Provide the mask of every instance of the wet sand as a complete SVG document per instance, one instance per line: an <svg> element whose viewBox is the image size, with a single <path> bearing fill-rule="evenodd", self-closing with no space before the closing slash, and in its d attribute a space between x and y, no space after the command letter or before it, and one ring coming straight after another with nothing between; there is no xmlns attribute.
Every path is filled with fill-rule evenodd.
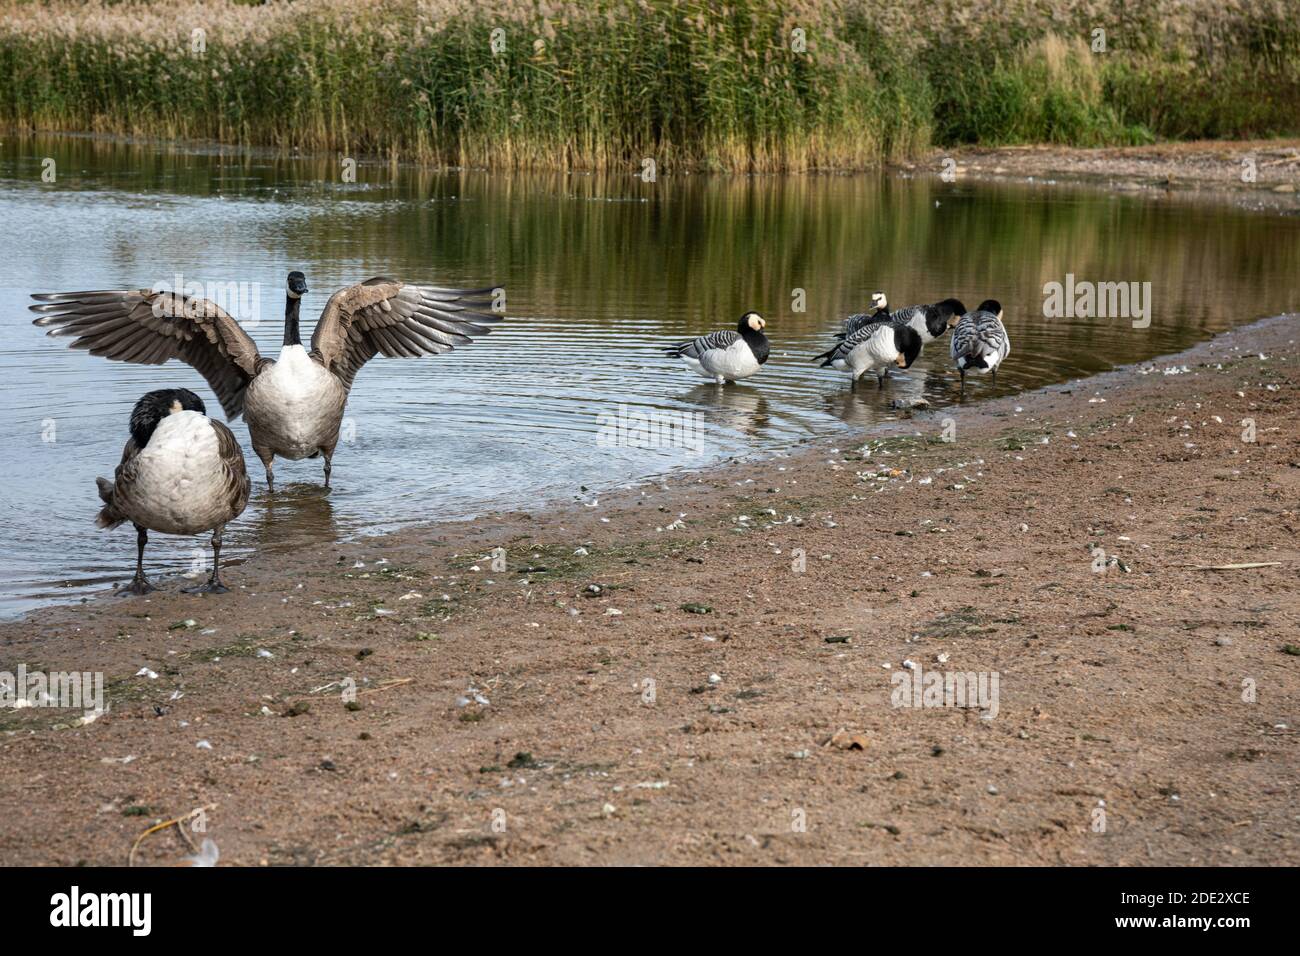
<svg viewBox="0 0 1300 956"><path fill-rule="evenodd" d="M1034 182L1047 185L1061 183L1091 186L1118 192L1152 195L1176 201L1219 202L1250 209L1290 212L1300 210L1300 139L1272 139L1240 142L1204 141L1153 144L1148 146L1089 149L1046 145L1003 147L965 147L936 151L924 161L904 164L897 169L904 175L938 176L945 171L945 160L953 160L946 168L955 180Z"/></svg>
<svg viewBox="0 0 1300 956"><path fill-rule="evenodd" d="M1261 321L1150 365L912 419L850 442L812 442L783 457L734 465L568 506L265 555L228 569L229 595L185 596L174 578L148 598L103 597L0 625L0 669L103 671L111 710L86 726L66 709L0 710L0 862L120 865L143 830L203 806L223 865L481 863L542 864L1297 864L1296 786L1300 600L1295 582L1300 481L1300 317ZM996 707L894 706L895 673L997 674ZM173 826L143 841L137 863L170 863L191 852ZM1271 566L1214 572L1197 567L1245 563ZM1255 442L1243 441L1243 418L1255 421ZM267 507L261 487L249 508Z"/></svg>

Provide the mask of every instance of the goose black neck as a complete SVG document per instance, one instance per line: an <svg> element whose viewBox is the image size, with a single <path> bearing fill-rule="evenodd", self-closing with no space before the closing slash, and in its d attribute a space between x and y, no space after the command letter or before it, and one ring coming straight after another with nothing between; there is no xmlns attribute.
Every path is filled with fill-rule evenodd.
<svg viewBox="0 0 1300 956"><path fill-rule="evenodd" d="M283 346L302 345L299 327L299 310L301 299L287 295L286 305Z"/></svg>
<svg viewBox="0 0 1300 956"><path fill-rule="evenodd" d="M742 338L750 348L760 365L765 363L769 355L770 346L767 338L762 332L749 327L747 323L742 323L739 331Z"/></svg>

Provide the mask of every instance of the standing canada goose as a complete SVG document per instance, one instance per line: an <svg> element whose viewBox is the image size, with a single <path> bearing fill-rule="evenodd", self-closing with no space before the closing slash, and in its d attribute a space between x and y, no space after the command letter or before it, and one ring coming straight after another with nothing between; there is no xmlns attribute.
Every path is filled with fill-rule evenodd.
<svg viewBox="0 0 1300 956"><path fill-rule="evenodd" d="M820 367L831 367L851 373L853 384L868 371L875 371L882 388L889 366L894 365L900 368L909 368L922 351L922 342L919 333L909 325L891 321L865 325L826 352L815 357L814 361L824 359Z"/></svg>
<svg viewBox="0 0 1300 956"><path fill-rule="evenodd" d="M842 327L834 336L838 339L843 339L869 324L888 320L890 316L887 297L883 290L872 293L872 311L851 314L843 320Z"/></svg>
<svg viewBox="0 0 1300 956"><path fill-rule="evenodd" d="M769 343L763 332L765 321L758 313L749 310L740 319L735 330L718 330L671 347L665 353L670 357L680 357L692 369L702 376L714 380L717 385L738 381L756 374L769 357Z"/></svg>
<svg viewBox="0 0 1300 956"><path fill-rule="evenodd" d="M902 308L893 312L861 313L846 320L844 330L836 334L836 338L843 338L860 328L873 323L890 320L908 324L920 334L923 344L928 344L940 337L966 312L964 305L953 297L934 304L915 305Z"/></svg>
<svg viewBox="0 0 1300 956"><path fill-rule="evenodd" d="M51 329L47 334L78 336L70 345L110 359L141 364L161 364L175 357L197 369L216 393L229 421L244 413L254 449L265 466L268 488L273 491L273 457L293 460L324 455L325 486L329 488L332 457L338 440L343 411L356 373L375 354L401 358L440 354L472 341L471 336L485 334L501 317L469 309L486 307L491 289L453 290L377 277L337 291L329 298L315 328L308 353L298 332L300 299L308 290L303 272L288 273L283 345L277 360L263 357L250 337L233 317L208 299L152 290L68 292L32 295L41 303L29 308L43 315L34 324Z"/></svg>
<svg viewBox="0 0 1300 956"><path fill-rule="evenodd" d="M951 338L951 355L961 375L961 390L964 395L966 372L973 370L983 374L990 374L995 382L997 368L1010 352L1009 336L1002 321L1003 311L1000 302L991 299L983 301L977 309L962 316L955 326Z"/></svg>
<svg viewBox="0 0 1300 956"><path fill-rule="evenodd" d="M100 528L113 529L129 519L137 530L137 569L127 590L138 595L155 590L143 573L143 556L149 530L167 534L190 535L212 531L213 569L207 584L183 589L191 593L228 591L219 578L219 560L224 526L244 511L251 488L242 451L228 426L207 417L205 407L197 395L187 389L167 389L148 392L134 405L129 424L130 436L112 481L97 477L98 493L104 504L95 521Z"/></svg>

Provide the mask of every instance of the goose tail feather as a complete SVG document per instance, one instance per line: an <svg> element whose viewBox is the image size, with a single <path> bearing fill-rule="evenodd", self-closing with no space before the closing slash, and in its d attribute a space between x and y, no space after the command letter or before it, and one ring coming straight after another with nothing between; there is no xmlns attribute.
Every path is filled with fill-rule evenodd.
<svg viewBox="0 0 1300 956"><path fill-rule="evenodd" d="M816 362L824 359L819 367L827 367L832 365L833 361L832 356L840 349L838 344L829 350L814 357L811 361Z"/></svg>
<svg viewBox="0 0 1300 956"><path fill-rule="evenodd" d="M126 520L126 516L117 511L114 507L113 497L114 491L114 483L102 477L97 477L96 480L99 496L105 504L96 517L95 522L96 526L103 529L110 529L118 527Z"/></svg>

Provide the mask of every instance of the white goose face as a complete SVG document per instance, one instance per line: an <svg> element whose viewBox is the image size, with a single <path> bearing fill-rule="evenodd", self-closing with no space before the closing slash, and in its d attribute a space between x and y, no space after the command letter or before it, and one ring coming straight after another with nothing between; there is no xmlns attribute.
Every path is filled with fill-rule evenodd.
<svg viewBox="0 0 1300 956"><path fill-rule="evenodd" d="M750 312L745 317L745 321L749 328L757 332L762 331L765 327L765 321L758 313Z"/></svg>
<svg viewBox="0 0 1300 956"><path fill-rule="evenodd" d="M876 309L883 309L887 308L887 298L884 292L875 292L872 296L872 307Z"/></svg>

